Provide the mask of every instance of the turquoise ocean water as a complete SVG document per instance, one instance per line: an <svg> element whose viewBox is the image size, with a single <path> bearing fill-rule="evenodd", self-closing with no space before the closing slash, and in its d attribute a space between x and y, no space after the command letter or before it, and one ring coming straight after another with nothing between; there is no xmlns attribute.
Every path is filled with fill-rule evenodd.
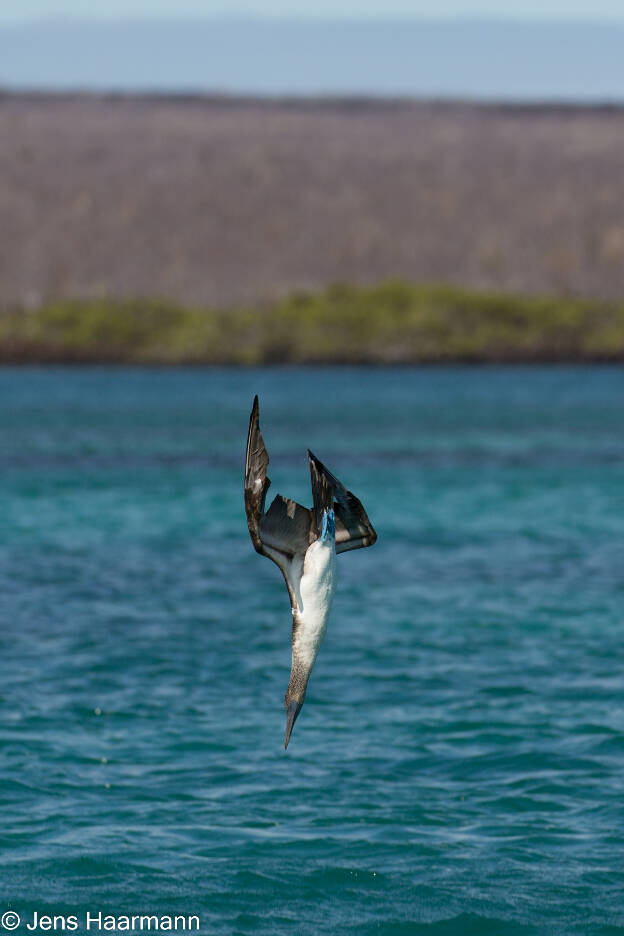
<svg viewBox="0 0 624 936"><path fill-rule="evenodd" d="M412 370L203 370L29 369L1 371L0 682L0 910L20 913L19 935L35 911L85 919L86 913L199 915L202 933L227 934L624 934L624 371L613 368L451 368ZM249 410L258 391L274 491L310 502L307 445L362 499L380 536L376 547L338 557L339 580L330 624L288 752L283 752L284 698L290 663L290 607L280 572L251 549L242 505L242 468Z"/></svg>

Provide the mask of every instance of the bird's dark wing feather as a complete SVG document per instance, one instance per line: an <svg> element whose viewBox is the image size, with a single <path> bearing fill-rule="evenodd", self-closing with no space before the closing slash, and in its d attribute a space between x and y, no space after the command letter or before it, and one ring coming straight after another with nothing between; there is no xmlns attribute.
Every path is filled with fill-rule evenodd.
<svg viewBox="0 0 624 936"><path fill-rule="evenodd" d="M260 535L263 544L278 550L290 556L297 555L304 555L310 543L311 511L293 500L285 498L278 494L273 501L269 509L262 517L260 523Z"/></svg>
<svg viewBox="0 0 624 936"><path fill-rule="evenodd" d="M336 553L344 552L355 549L371 546L377 541L377 534L370 521L363 506L357 497L345 489L346 497L346 503L336 502L335 508L336 520Z"/></svg>
<svg viewBox="0 0 624 936"><path fill-rule="evenodd" d="M254 399L250 420L246 452L244 489L245 495L245 506L249 530L254 547L258 552L262 552L262 546L259 528L264 509L266 496L270 483L266 470L269 463L269 458L259 426L259 407L257 394Z"/></svg>
<svg viewBox="0 0 624 936"><path fill-rule="evenodd" d="M377 535L359 499L343 485L312 453L308 451L313 479L313 492L314 490L314 473L323 477L325 481L331 488L333 492L335 517L336 521L336 553L344 552L373 545L377 539Z"/></svg>
<svg viewBox="0 0 624 936"><path fill-rule="evenodd" d="M327 471L319 460L308 450L309 465L314 506L312 513L315 539L321 535L323 513L334 507L334 487L332 482L333 478Z"/></svg>
<svg viewBox="0 0 624 936"><path fill-rule="evenodd" d="M296 592L303 565L303 558L310 543L311 529L311 511L292 500L277 495L265 514L266 494L271 483L266 474L269 458L259 426L259 407L256 395L250 418L245 467L245 507L250 535L256 551L274 561L283 573L293 609L297 608Z"/></svg>

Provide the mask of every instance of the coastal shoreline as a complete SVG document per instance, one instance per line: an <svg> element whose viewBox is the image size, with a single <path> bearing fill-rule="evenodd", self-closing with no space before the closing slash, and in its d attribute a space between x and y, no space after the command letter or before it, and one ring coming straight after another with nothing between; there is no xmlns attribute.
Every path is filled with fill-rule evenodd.
<svg viewBox="0 0 624 936"><path fill-rule="evenodd" d="M463 290L454 287L387 281L368 288L337 284L318 292L299 292L270 305L208 309L179 305L161 300L91 300L53 303L33 309L0 310L0 364L94 364L174 366L355 365L401 366L447 364L596 363L624 363L624 303L554 296L519 296Z"/></svg>

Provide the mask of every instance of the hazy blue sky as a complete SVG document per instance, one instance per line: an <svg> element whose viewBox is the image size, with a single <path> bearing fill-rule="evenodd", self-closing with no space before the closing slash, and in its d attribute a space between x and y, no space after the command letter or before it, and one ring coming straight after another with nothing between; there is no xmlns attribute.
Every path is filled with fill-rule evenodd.
<svg viewBox="0 0 624 936"><path fill-rule="evenodd" d="M534 18L581 19L599 20L603 19L624 20L624 1L616 0L508 0L503 4L498 0L104 0L7 0L0 4L0 21L16 21L41 17L72 15L81 17L102 16L108 17L209 15L246 13L263 15L368 17L375 16L387 17L392 15L437 17L448 16L481 16Z"/></svg>

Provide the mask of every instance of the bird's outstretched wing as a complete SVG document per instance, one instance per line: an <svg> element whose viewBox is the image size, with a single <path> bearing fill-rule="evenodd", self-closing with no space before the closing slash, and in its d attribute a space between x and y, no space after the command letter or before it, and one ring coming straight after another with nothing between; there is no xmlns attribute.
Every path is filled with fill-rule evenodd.
<svg viewBox="0 0 624 936"><path fill-rule="evenodd" d="M310 543L315 537L312 531L312 515L310 510L278 494L274 499L269 509L265 513L265 501L270 482L266 474L269 458L259 426L259 410L258 399L256 395L251 413L246 453L245 474L245 506L250 535L256 551L274 561L283 573L288 589L293 609L297 608L296 592L305 554Z"/></svg>
<svg viewBox="0 0 624 936"><path fill-rule="evenodd" d="M264 511L266 494L270 485L270 481L266 474L269 458L259 426L259 404L257 394L254 399L250 420L246 452L244 489L245 493L245 506L249 530L254 547L258 552L262 552L262 545L259 527Z"/></svg>
<svg viewBox="0 0 624 936"><path fill-rule="evenodd" d="M321 462L308 450L308 454L313 500L312 520L316 539L321 535L323 514L334 507L334 492L333 477L326 470Z"/></svg>
<svg viewBox="0 0 624 936"><path fill-rule="evenodd" d="M293 603L297 571L300 577L300 567L308 547L319 535L320 510L328 504L332 494L336 523L336 553L374 545L377 535L359 499L342 484L309 450L308 452L315 509L310 511L293 500L277 495L265 513L265 501L270 482L266 473L269 458L259 426L259 403L256 395L250 418L245 467L245 505L250 536L256 550L274 561L284 574Z"/></svg>
<svg viewBox="0 0 624 936"><path fill-rule="evenodd" d="M333 490L334 506L336 526L335 541L336 554L373 545L376 541L377 535L370 521L362 504L354 494L346 489L338 479L308 449L308 454L313 482L313 491L315 477L322 478L324 483ZM315 494L315 505L318 500Z"/></svg>

